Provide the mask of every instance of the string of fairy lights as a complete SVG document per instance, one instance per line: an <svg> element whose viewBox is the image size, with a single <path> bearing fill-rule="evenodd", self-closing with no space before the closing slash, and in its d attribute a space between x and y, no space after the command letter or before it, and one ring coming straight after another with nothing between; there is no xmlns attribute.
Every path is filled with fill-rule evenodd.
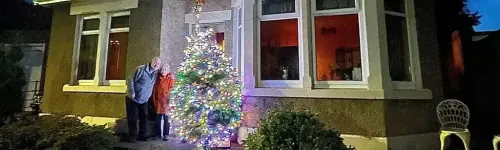
<svg viewBox="0 0 500 150"><path fill-rule="evenodd" d="M221 47L218 46L214 40L214 33L213 28L201 33L198 20L204 0L197 0L193 13L196 17L195 32L187 37L188 47L184 50L185 56L184 60L178 68L176 78L176 82L171 94L170 100L173 107L171 111L171 120L179 123L180 125L174 129L177 135L183 138L189 142L205 148L214 147L218 147L223 143L229 142L234 130L240 125L242 96L241 91L241 81L237 71L231 64L231 58L225 55Z"/></svg>

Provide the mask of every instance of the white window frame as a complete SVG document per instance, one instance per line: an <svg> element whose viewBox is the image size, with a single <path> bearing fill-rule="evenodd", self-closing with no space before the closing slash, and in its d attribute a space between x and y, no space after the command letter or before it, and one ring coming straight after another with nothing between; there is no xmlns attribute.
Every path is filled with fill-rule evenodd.
<svg viewBox="0 0 500 150"><path fill-rule="evenodd" d="M240 5L236 5L234 10L235 10L234 19L236 23L234 23L233 31L234 39L233 43L232 60L232 65L236 68L237 68L238 73L241 77L241 64L243 63L241 58L241 52L243 48L243 39L242 41L243 33L243 7L239 4Z"/></svg>
<svg viewBox="0 0 500 150"><path fill-rule="evenodd" d="M407 35L409 60L410 64L409 65L411 77L411 81L392 81L392 87L395 89L421 89L422 87L421 71L420 64L419 52L417 31L416 26L416 19L415 14L414 1L410 0L404 0L404 6L405 13L400 12L385 10L385 4L383 9L385 13L384 17L384 28L386 28L385 22L385 15L389 15L398 17L402 17L406 20L406 25ZM386 38L382 40L388 40ZM387 42L389 41L384 41Z"/></svg>
<svg viewBox="0 0 500 150"><path fill-rule="evenodd" d="M302 44L303 46L303 40L301 40L302 32L302 27L300 17L301 9L300 0L295 0L295 12L291 13L275 14L262 15L262 0L257 0L257 24L256 28L257 28L256 33L258 38L256 39L257 47L257 51L256 55L257 57L256 61L257 65L257 82L258 80L257 87L284 88L301 88L303 87L302 83L303 81L302 77L304 76L304 68L303 59L304 55L303 54L304 50ZM261 44L260 35L261 31L260 27L262 21L269 21L286 20L289 19L296 19L298 26L297 33L298 31L298 49L299 65L299 80L262 80L261 77Z"/></svg>
<svg viewBox="0 0 500 150"><path fill-rule="evenodd" d="M362 12L363 8L361 6L361 0L355 0L355 8L328 9L330 10L317 10L316 5L317 0L311 0L311 23L312 31L311 29L312 47L312 54L313 60L312 60L314 85L315 88L352 88L356 89L363 88L367 88L368 81L368 71L369 67L366 43L363 41L366 41L365 22L365 18ZM355 13L358 17L358 21L359 27L358 26L359 33L360 51L362 75L362 81L347 81L343 80L331 81L319 81L317 78L317 71L316 44L315 40L316 40L314 29L315 25L315 17L320 16L335 16L350 15L354 15Z"/></svg>
<svg viewBox="0 0 500 150"><path fill-rule="evenodd" d="M395 87L390 78L388 57L387 52L384 3L380 0L357 0L359 9L360 25L360 51L362 56L368 60L362 60L363 81L360 83L366 82L365 86L360 86L345 84L331 84L336 87L320 88L315 87L315 77L313 68L315 62L313 56L315 50L313 44L312 35L314 31L311 22L316 12L310 10L316 5L309 6L313 3L311 0L296 0L296 6L297 8L295 13L274 15L266 15L261 18L261 0L233 0L233 4L239 4L234 8L241 7L243 10L243 31L241 37L243 41L240 54L242 58L241 65L241 72L243 83L243 94L248 96L281 97L326 98L355 99L412 99L417 100L428 99L432 99L432 91L422 88L419 66L416 27L413 3L411 0L405 0L407 5L407 13L409 24L411 49L413 54L411 59L414 66L415 87L406 89ZM283 18L291 19L297 15L299 27L298 33L299 37L299 49L300 81L299 86L291 86L285 82L279 82L283 85L264 84L260 79L260 23L261 19L268 20ZM342 13L334 11L327 11L321 10L317 14L326 13ZM308 7L297 7L300 5Z"/></svg>
<svg viewBox="0 0 500 150"><path fill-rule="evenodd" d="M108 24L108 28L106 28L110 31L106 33L104 33L106 36L105 40L106 42L105 56L105 60L103 63L104 67L108 66L107 65L108 47L109 44L106 43L109 42L109 34L112 33L123 33L127 32L127 34L130 30L130 27L120 28L111 29L111 25L112 17L129 16L130 18L130 11L122 11L120 12L116 12L109 14L107 20ZM103 80L104 83L102 84L107 85L126 85L126 79L123 80ZM106 71L108 69L104 69L104 79L105 79Z"/></svg>
<svg viewBox="0 0 500 150"><path fill-rule="evenodd" d="M96 75L98 74L94 75L94 80L81 80L77 80L78 71L78 67L80 52L81 35L98 35L99 37L101 25L100 24L98 30L84 31L83 30L83 24L85 20L95 19L99 19L99 23L101 23L100 15L98 14L93 14L95 15L90 15L82 16L79 18L77 23L78 25L76 34L75 38L75 42L77 42L74 47L74 54L76 54L76 58L75 55L72 60L76 63L73 67L74 75L72 79L73 80L77 81L77 85L93 85L96 83L94 82ZM98 44L97 56L99 53L99 45L101 44Z"/></svg>
<svg viewBox="0 0 500 150"><path fill-rule="evenodd" d="M64 85L63 91L72 92L95 92L118 93L126 93L126 79L122 80L106 80L106 69L107 63L108 51L109 33L116 33L129 32L129 27L111 29L111 21L112 17L126 16L130 16L130 11L124 11L108 12L104 11L98 13L89 15L87 14L77 15L77 23L75 29L75 38L73 50L72 65L72 70L71 83L68 85ZM98 35L98 41L95 72L94 79L92 80L77 80L80 47L81 39L81 35ZM84 20L91 19L96 19L97 17L99 20L99 30L87 31L82 31L83 25Z"/></svg>

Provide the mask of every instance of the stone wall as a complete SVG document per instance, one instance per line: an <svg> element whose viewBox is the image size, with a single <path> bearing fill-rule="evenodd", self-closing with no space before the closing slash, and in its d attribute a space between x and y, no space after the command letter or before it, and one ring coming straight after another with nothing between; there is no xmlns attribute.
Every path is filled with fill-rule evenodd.
<svg viewBox="0 0 500 150"><path fill-rule="evenodd" d="M161 52L160 54L162 59L171 66L171 71L175 72L176 70L175 68L179 66L183 60L184 56L184 51L186 47L186 39L187 33L188 27L185 23L185 17L186 1L176 0L163 0L163 6L161 20L161 47L160 45Z"/></svg>
<svg viewBox="0 0 500 150"><path fill-rule="evenodd" d="M184 56L183 52L187 45L186 39L185 37L189 35L189 24L185 24L185 15L192 13L194 5L194 1L172 0L164 0L162 12L161 27L162 30L161 35L161 58L169 64L175 73L175 68L179 66L183 60ZM205 5L202 8L202 12L218 11L225 10L231 10L231 0L212 0L210 1L206 1ZM225 45L226 53L231 57L233 34L232 36L233 28L233 22L234 21L230 20L223 23L225 26Z"/></svg>

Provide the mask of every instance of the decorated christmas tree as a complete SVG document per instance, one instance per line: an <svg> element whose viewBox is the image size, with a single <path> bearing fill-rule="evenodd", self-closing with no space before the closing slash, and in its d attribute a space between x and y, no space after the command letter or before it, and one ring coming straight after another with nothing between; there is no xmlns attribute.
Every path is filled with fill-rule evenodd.
<svg viewBox="0 0 500 150"><path fill-rule="evenodd" d="M179 125L174 129L177 135L182 137L190 143L195 143L199 146L207 148L212 147L220 147L220 143L228 143L235 129L240 126L241 110L241 81L236 69L231 66L231 59L222 52L221 48L215 44L213 29L201 33L197 20L195 32L187 37L188 45L185 51L185 56L184 60L178 68L176 75L176 82L172 91L170 100L172 107L171 113L172 121L177 122ZM194 13L198 20L203 2L198 1L194 9Z"/></svg>

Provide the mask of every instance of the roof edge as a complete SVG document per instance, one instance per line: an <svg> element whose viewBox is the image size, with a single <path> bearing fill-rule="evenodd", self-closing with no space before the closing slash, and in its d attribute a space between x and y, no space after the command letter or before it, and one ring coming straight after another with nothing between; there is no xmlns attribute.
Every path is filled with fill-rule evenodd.
<svg viewBox="0 0 500 150"><path fill-rule="evenodd" d="M56 4L65 3L71 2L71 0L34 0L34 5L38 5L46 7L52 6Z"/></svg>

